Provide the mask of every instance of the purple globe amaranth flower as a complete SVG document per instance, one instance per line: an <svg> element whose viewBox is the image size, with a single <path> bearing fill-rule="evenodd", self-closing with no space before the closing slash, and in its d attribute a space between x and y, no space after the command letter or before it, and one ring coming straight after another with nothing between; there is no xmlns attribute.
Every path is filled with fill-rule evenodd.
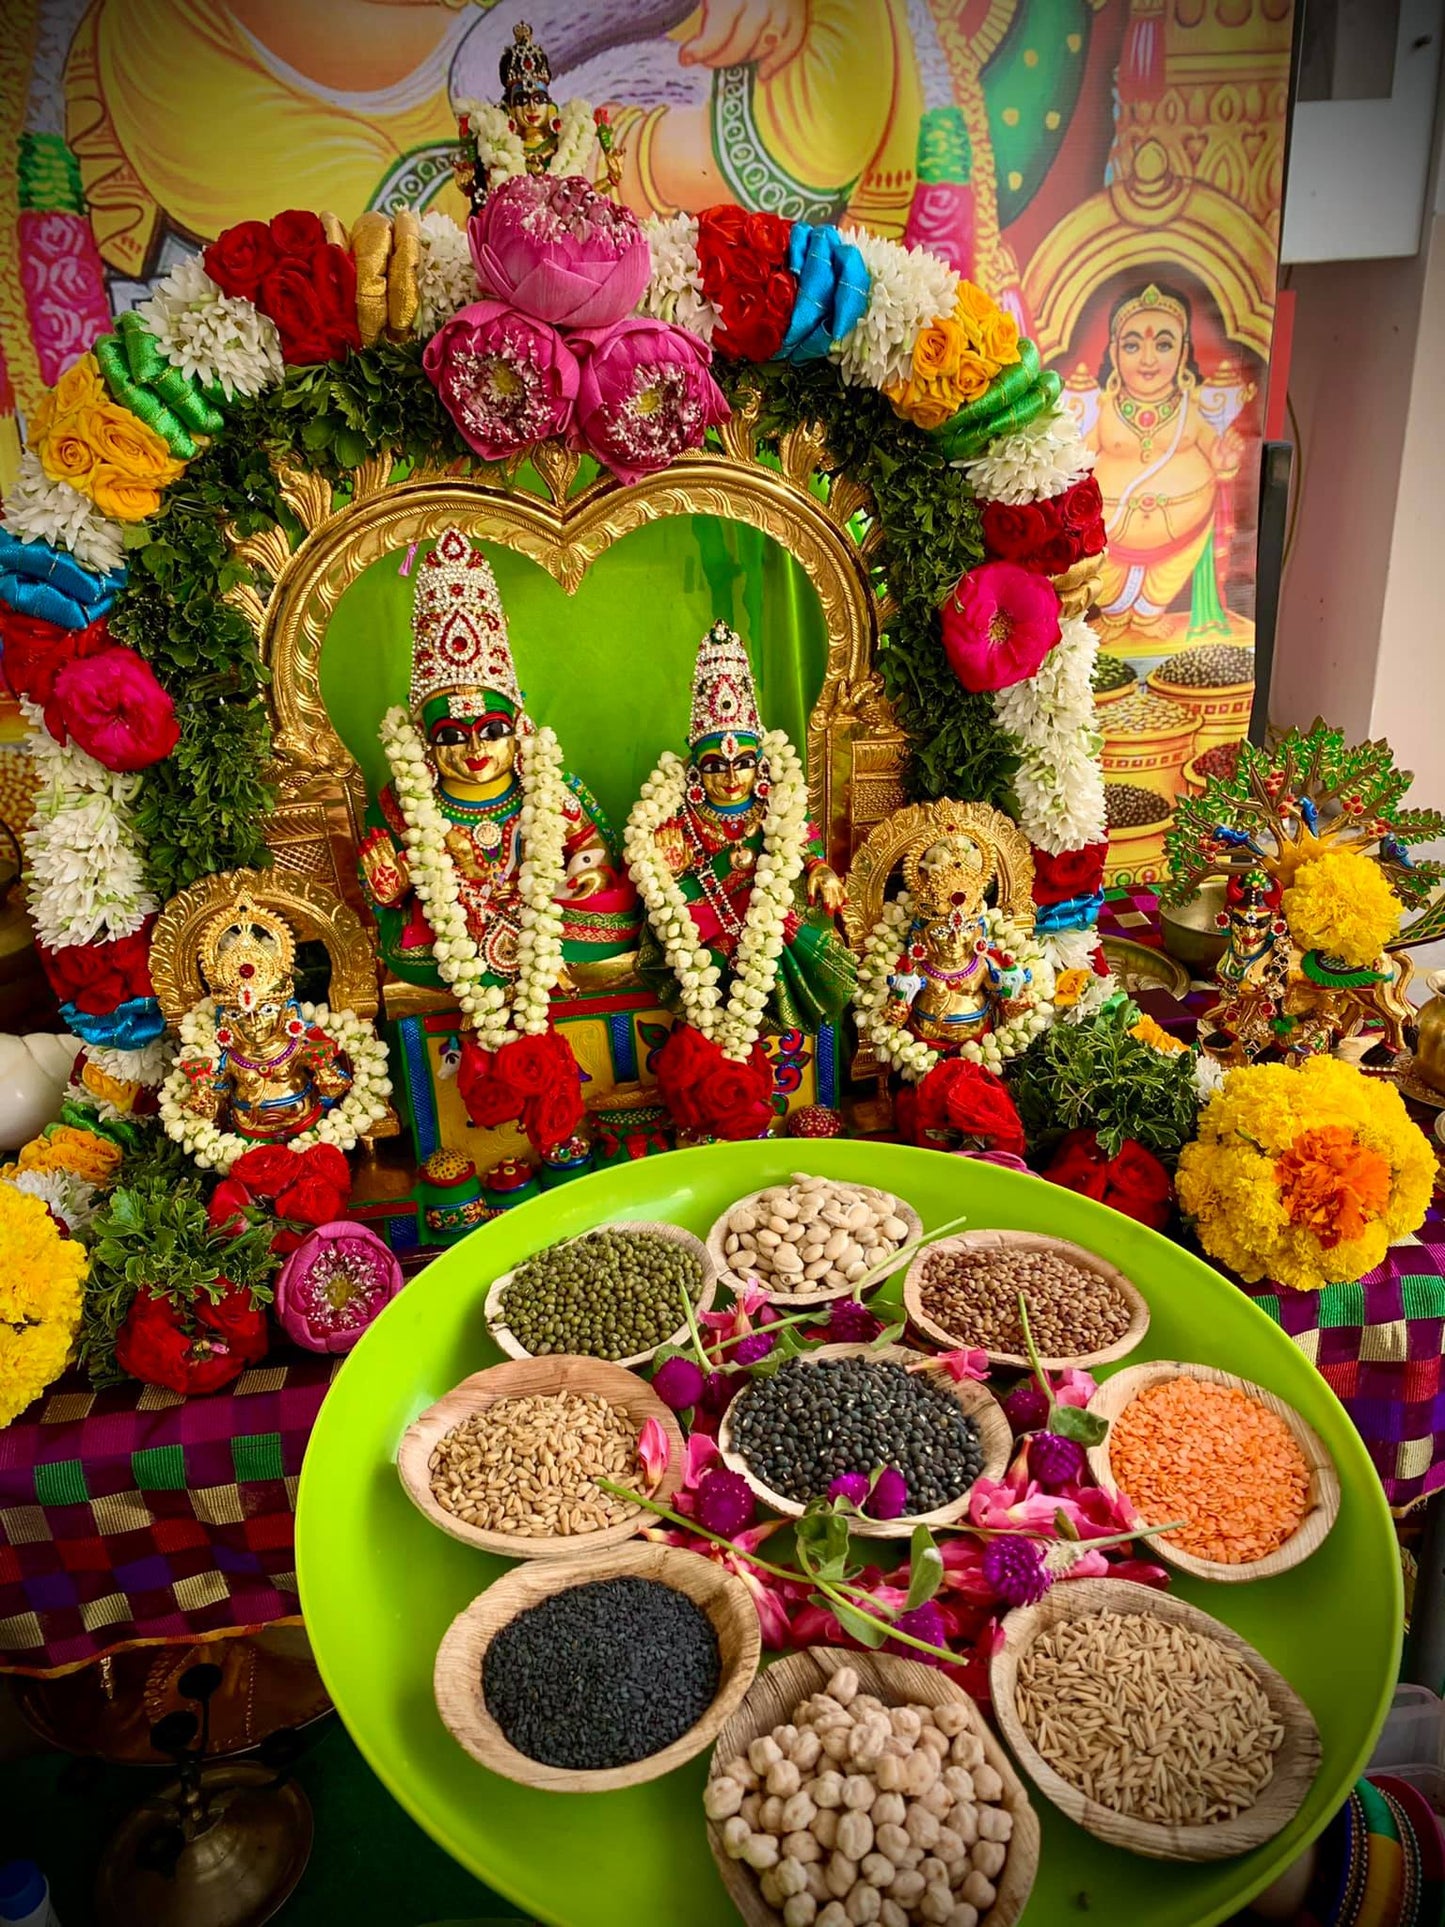
<svg viewBox="0 0 1445 1927"><path fill-rule="evenodd" d="M468 223L468 240L479 283L490 294L531 316L565 328L602 328L627 316L639 300L651 273L650 246L638 220L630 210L608 199L579 177L535 177L521 174L500 185Z"/></svg>
<svg viewBox="0 0 1445 1927"><path fill-rule="evenodd" d="M1034 1604L1048 1592L1053 1581L1037 1541L1016 1535L1010 1535L993 1539L986 1545L982 1562L983 1577L1007 1606L1016 1607Z"/></svg>
<svg viewBox="0 0 1445 1927"><path fill-rule="evenodd" d="M845 1499L861 1509L868 1496L869 1484L867 1476L861 1473L844 1473L834 1478L827 1489L828 1500Z"/></svg>
<svg viewBox="0 0 1445 1927"><path fill-rule="evenodd" d="M1028 1448L1028 1465L1031 1475L1046 1487L1058 1487L1076 1482L1082 1477L1085 1463L1084 1449L1078 1441L1045 1431L1037 1434L1030 1440Z"/></svg>
<svg viewBox="0 0 1445 1927"><path fill-rule="evenodd" d="M759 1362L771 1352L776 1341L774 1333L765 1331L756 1331L741 1338L733 1349L736 1362L742 1366L749 1366Z"/></svg>
<svg viewBox="0 0 1445 1927"><path fill-rule="evenodd" d="M720 1537L732 1539L752 1525L756 1517L756 1500L746 1480L739 1474L728 1469L715 1467L704 1475L696 1491L694 1513L699 1525Z"/></svg>
<svg viewBox="0 0 1445 1927"><path fill-rule="evenodd" d="M883 1329L881 1321L866 1307L855 1299L842 1299L832 1306L823 1334L825 1341L830 1344L847 1343L871 1343Z"/></svg>
<svg viewBox="0 0 1445 1927"><path fill-rule="evenodd" d="M702 1411L716 1418L721 1416L727 1409L742 1384L739 1376L723 1370L712 1370L707 1375L697 1404Z"/></svg>
<svg viewBox="0 0 1445 1927"><path fill-rule="evenodd" d="M651 1384L658 1397L673 1411L683 1411L697 1404L704 1391L705 1375L695 1361L679 1353L664 1360L653 1373Z"/></svg>
<svg viewBox="0 0 1445 1927"><path fill-rule="evenodd" d="M345 1353L354 1346L368 1326L402 1288L405 1281L399 1261L373 1230L352 1220L334 1220L313 1229L287 1258L276 1281L273 1312L288 1336L301 1347L320 1353Z"/></svg>
<svg viewBox="0 0 1445 1927"><path fill-rule="evenodd" d="M943 1613L936 1601L930 1600L913 1609L899 1614L893 1621L894 1628L928 1644L946 1648L948 1643L948 1627ZM924 1663L942 1666L945 1662L928 1654L921 1653L900 1641L889 1639L881 1650Z"/></svg>
<svg viewBox="0 0 1445 1927"><path fill-rule="evenodd" d="M1048 1423L1050 1402L1036 1384L1027 1381L1009 1393L1001 1404L1016 1437L1037 1430Z"/></svg>
<svg viewBox="0 0 1445 1927"><path fill-rule="evenodd" d="M891 1520L906 1514L908 1507L908 1495L906 1482L902 1473L893 1466L885 1466L879 1474L863 1509L871 1517L881 1521Z"/></svg>

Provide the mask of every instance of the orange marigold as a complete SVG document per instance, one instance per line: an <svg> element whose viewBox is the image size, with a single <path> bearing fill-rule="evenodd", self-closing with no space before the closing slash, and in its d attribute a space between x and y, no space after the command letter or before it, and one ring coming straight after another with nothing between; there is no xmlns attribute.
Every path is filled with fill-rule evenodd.
<svg viewBox="0 0 1445 1927"><path fill-rule="evenodd" d="M1391 1171L1387 1157L1361 1143L1354 1131L1343 1125L1326 1125L1304 1131L1276 1161L1275 1170L1289 1222L1311 1229L1325 1251L1362 1235L1367 1225L1386 1210L1390 1199Z"/></svg>

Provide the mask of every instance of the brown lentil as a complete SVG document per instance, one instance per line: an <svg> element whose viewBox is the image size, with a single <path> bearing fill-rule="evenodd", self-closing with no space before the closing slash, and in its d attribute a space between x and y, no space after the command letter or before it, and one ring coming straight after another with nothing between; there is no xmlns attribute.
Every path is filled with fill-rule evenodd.
<svg viewBox="0 0 1445 1927"><path fill-rule="evenodd" d="M597 1394L565 1392L501 1399L469 1416L438 1442L429 1461L431 1490L442 1508L470 1526L532 1538L563 1536L598 1531L634 1516L638 1509L603 1492L594 1482L599 1476L629 1484L638 1474L637 1429L628 1413Z"/></svg>
<svg viewBox="0 0 1445 1927"><path fill-rule="evenodd" d="M929 1317L960 1343L1021 1356L1026 1351L1017 1300L1024 1295L1035 1346L1043 1357L1069 1358L1103 1349L1124 1335L1132 1316L1127 1302L1106 1279L1047 1250L1011 1249L976 1251L937 1248L925 1262L920 1285L921 1304Z"/></svg>
<svg viewBox="0 0 1445 1927"><path fill-rule="evenodd" d="M1197 1826L1231 1817L1254 1805L1274 1774L1274 1756L1284 1736L1255 1673L1242 1659L1209 1635L1145 1614L1105 1612L1059 1623L1039 1634L1024 1655L1018 1669L1015 1704L1022 1726L1039 1753L1071 1786L1113 1811L1144 1822Z"/></svg>

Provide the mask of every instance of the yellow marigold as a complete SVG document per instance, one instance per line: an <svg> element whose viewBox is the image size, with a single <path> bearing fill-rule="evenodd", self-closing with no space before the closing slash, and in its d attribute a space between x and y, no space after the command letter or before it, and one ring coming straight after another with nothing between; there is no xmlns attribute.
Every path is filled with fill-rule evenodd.
<svg viewBox="0 0 1445 1927"><path fill-rule="evenodd" d="M1388 941L1398 933L1403 906L1376 861L1350 849L1326 850L1299 866L1281 901L1292 939L1302 950L1318 950L1354 969L1373 966Z"/></svg>
<svg viewBox="0 0 1445 1927"><path fill-rule="evenodd" d="M1181 1207L1194 1220L1203 1248L1250 1283L1267 1277L1293 1289L1313 1289L1330 1281L1353 1280L1380 1263L1392 1242L1414 1231L1424 1219L1437 1167L1430 1143L1410 1118L1396 1089L1339 1060L1323 1056L1298 1067L1267 1065L1233 1069L1201 1114L1199 1138L1181 1153L1176 1182Z"/></svg>
<svg viewBox="0 0 1445 1927"><path fill-rule="evenodd" d="M64 1169L89 1182L100 1185L108 1184L115 1176L122 1159L121 1149L109 1139L76 1126L61 1125L24 1146L17 1155L18 1168L46 1171Z"/></svg>
<svg viewBox="0 0 1445 1927"><path fill-rule="evenodd" d="M1189 1047L1173 1036L1148 1014L1143 1014L1137 1023L1131 1027L1129 1035L1162 1054L1173 1055L1183 1053Z"/></svg>
<svg viewBox="0 0 1445 1927"><path fill-rule="evenodd" d="M1071 1008L1076 1005L1095 975L1093 971L1086 968L1075 968L1061 972L1055 980L1054 1001L1056 1008Z"/></svg>
<svg viewBox="0 0 1445 1927"><path fill-rule="evenodd" d="M40 1200L0 1182L0 1251L5 1255L0 1270L0 1428L8 1424L62 1373L81 1321L82 1289L88 1263L82 1246L63 1235Z"/></svg>
<svg viewBox="0 0 1445 1927"><path fill-rule="evenodd" d="M54 422L74 410L103 404L109 398L94 354L87 353L74 363L42 399L29 424L31 443L37 444L48 435Z"/></svg>

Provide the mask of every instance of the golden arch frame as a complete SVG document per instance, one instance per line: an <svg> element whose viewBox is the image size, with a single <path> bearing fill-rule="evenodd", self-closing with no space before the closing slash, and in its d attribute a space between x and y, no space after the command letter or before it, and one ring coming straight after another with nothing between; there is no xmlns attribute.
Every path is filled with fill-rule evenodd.
<svg viewBox="0 0 1445 1927"><path fill-rule="evenodd" d="M776 464L758 456L756 395L727 425L722 448L685 456L661 473L626 487L605 476L575 489L579 459L558 444L546 444L531 457L546 494L519 484L517 468L416 470L393 477L394 459L382 453L353 471L344 490L314 472L283 471L280 492L304 532L296 547L279 524L233 543L235 553L261 573L269 593L248 582L230 595L252 622L269 671L276 803L267 839L278 864L316 877L359 906L353 859L366 802L360 770L332 724L321 695L320 666L327 625L344 591L380 556L434 537L449 521L531 558L571 595L594 561L625 534L668 516L707 513L740 522L773 538L799 562L819 597L828 637L824 682L808 724L806 750L812 810L836 867L844 868L868 830L902 804L907 745L873 663L888 610L871 579L871 557L883 537L868 490L853 477L832 471L820 431L803 425L780 438Z"/></svg>

